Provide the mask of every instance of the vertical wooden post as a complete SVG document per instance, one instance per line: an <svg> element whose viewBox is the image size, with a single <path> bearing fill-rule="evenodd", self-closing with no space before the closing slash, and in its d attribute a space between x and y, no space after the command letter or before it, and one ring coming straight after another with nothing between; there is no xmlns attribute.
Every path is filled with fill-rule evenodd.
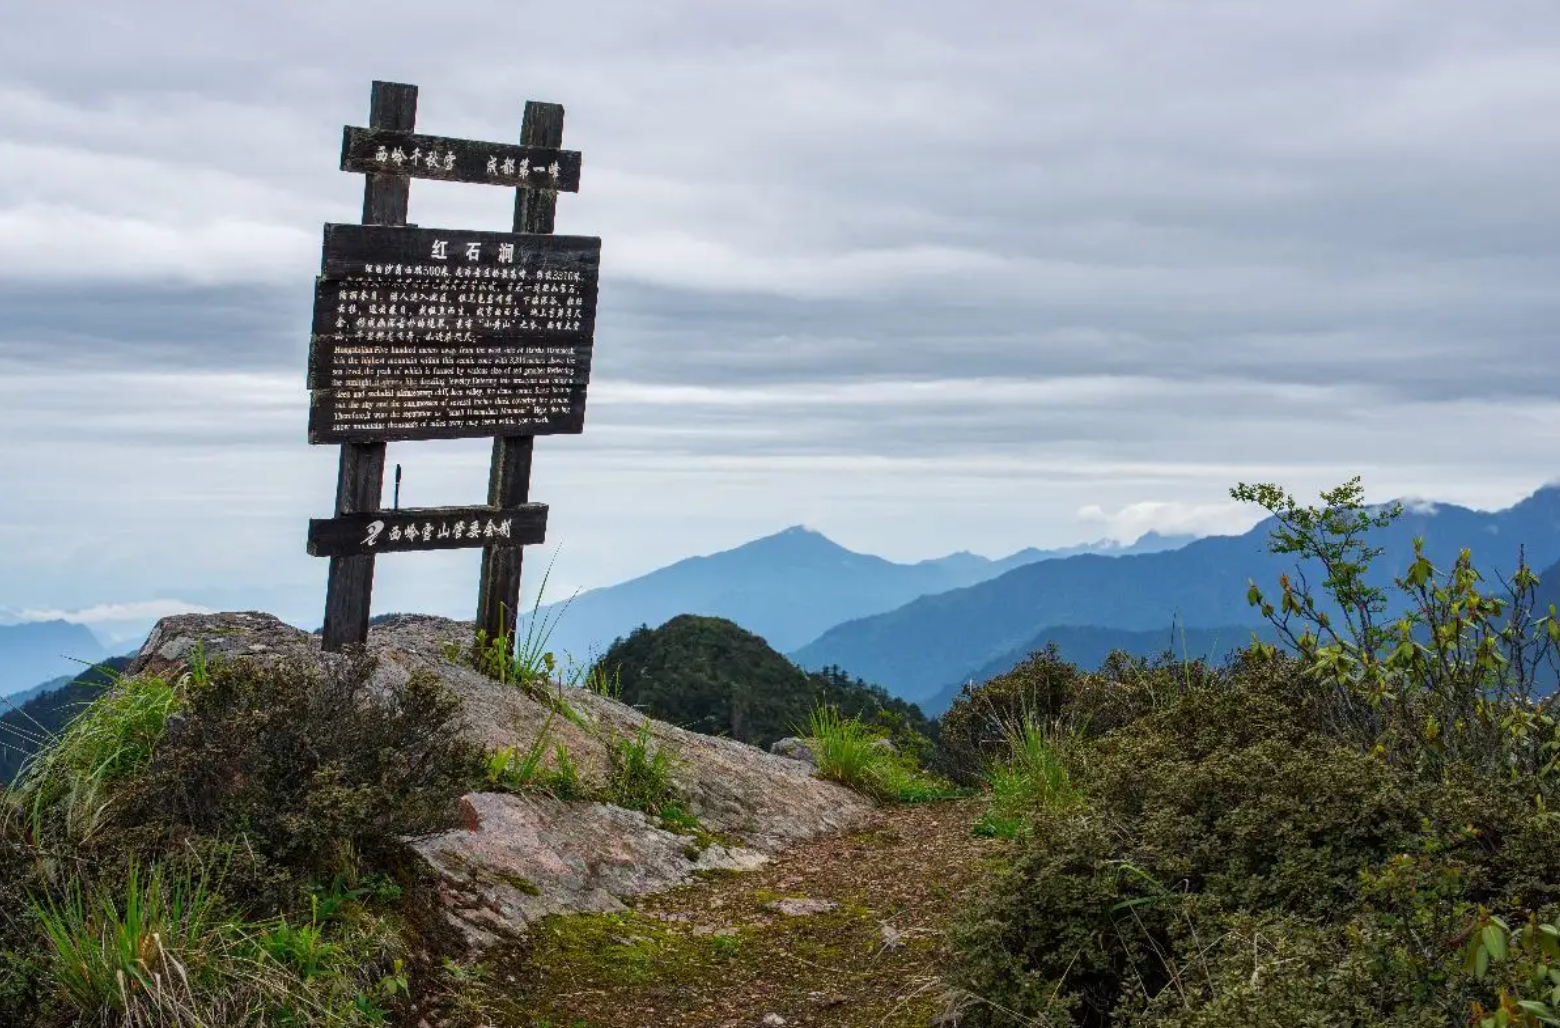
<svg viewBox="0 0 1560 1028"><path fill-rule="evenodd" d="M340 652L345 645L367 641L375 557L369 555L330 558L322 647L325 652ZM342 444L341 449L335 510L337 516L380 509L387 444L383 442ZM368 174L365 181L362 224L406 225L410 180L406 176ZM417 86L376 81L372 82L370 128L413 131L415 123Z"/></svg>
<svg viewBox="0 0 1560 1028"><path fill-rule="evenodd" d="M523 549L518 547L505 549L489 546L484 548L478 599L477 627L490 641L503 634L513 640L516 630L520 598ZM528 503L534 435L494 437L490 471L488 503L499 508ZM517 188L512 231L519 233L550 233L554 231L557 191ZM562 145L564 108L558 104L526 101L519 142L523 145L558 148Z"/></svg>

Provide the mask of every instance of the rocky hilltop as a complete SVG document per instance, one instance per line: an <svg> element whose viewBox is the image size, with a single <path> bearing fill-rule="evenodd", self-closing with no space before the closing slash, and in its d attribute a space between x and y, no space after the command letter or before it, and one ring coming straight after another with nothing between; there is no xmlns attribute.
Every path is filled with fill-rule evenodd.
<svg viewBox="0 0 1560 1028"><path fill-rule="evenodd" d="M523 936L528 926L548 914L623 910L623 899L664 891L691 880L698 872L755 868L796 842L860 824L872 814L873 803L853 791L813 777L811 765L725 738L704 735L651 719L606 695L554 681L542 694L499 682L451 659L452 649L473 637L473 624L407 614L371 628L366 650L378 660L374 684L385 691L421 670L435 674L463 703L459 730L485 749L527 751L545 729L550 739L564 744L585 781L605 776L610 739L634 736L647 724L652 743L677 755L672 777L689 811L704 827L699 842L660 827L647 815L600 802L566 801L540 794L477 791L461 797L462 828L408 841L435 876L438 907L474 950ZM245 657L265 661L296 657L326 665L345 658L320 651L320 639L261 612L170 616L157 624L128 671L178 675L199 652L208 659Z"/></svg>

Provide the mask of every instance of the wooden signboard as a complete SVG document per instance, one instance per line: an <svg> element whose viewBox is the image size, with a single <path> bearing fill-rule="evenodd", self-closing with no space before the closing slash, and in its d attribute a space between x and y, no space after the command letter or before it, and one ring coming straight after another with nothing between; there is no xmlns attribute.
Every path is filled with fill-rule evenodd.
<svg viewBox="0 0 1560 1028"><path fill-rule="evenodd" d="M595 314L600 245L598 238L346 225L326 225L322 274L317 281L308 383L311 393L310 442L432 439L498 435L575 433L582 432Z"/></svg>
<svg viewBox="0 0 1560 1028"><path fill-rule="evenodd" d="M430 508L365 512L328 519L310 520L307 550L311 556L341 556L465 548L481 546L513 547L544 542L547 513L546 504L529 504L508 510L483 506Z"/></svg>
<svg viewBox="0 0 1560 1028"><path fill-rule="evenodd" d="M307 552L330 559L322 649L333 652L366 642L375 556L384 553L483 547L476 623L486 637L514 636L524 547L544 541L548 507L528 501L530 466L535 435L582 432L593 342L601 240L552 234L557 193L579 187L581 155L561 148L563 108L527 101L517 145L415 134L416 86L375 81L369 128L344 127L340 167L366 175L362 225L326 224L315 294L307 382L311 395L308 442L341 445L335 517L310 520ZM494 437L487 504L383 511L381 501L387 441ZM516 190L511 233L407 226L410 178L504 186Z"/></svg>
<svg viewBox="0 0 1560 1028"><path fill-rule="evenodd" d="M341 163L342 171L397 174L418 178L570 192L578 191L581 163L581 153L550 148L494 143L347 126L344 130Z"/></svg>

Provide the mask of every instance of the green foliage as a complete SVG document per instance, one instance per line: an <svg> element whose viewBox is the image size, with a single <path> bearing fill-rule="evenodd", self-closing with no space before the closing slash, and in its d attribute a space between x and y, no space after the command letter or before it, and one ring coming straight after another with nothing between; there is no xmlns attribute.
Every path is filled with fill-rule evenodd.
<svg viewBox="0 0 1560 1028"><path fill-rule="evenodd" d="M913 756L902 754L890 743L884 730L865 724L859 716L843 717L838 709L826 704L818 704L809 715L808 741L815 752L819 777L837 782L879 800L913 802L952 798L963 794L962 790L919 769Z"/></svg>
<svg viewBox="0 0 1560 1028"><path fill-rule="evenodd" d="M808 737L814 746L819 777L861 788L869 783L872 771L886 761L889 750L878 745L876 736L856 718L843 718L835 708L820 704L810 715Z"/></svg>
<svg viewBox="0 0 1560 1028"><path fill-rule="evenodd" d="M482 781L483 756L458 733L459 700L429 674L375 676L375 663L358 654L330 662L237 660L208 668L198 650L191 670L172 682L149 676L119 678L30 761L15 789L0 797L0 1024L26 1026L77 1024L361 1027L385 1024L404 1013L413 978L400 886L388 875L414 875L401 839L453 825L457 795Z"/></svg>
<svg viewBox="0 0 1560 1028"><path fill-rule="evenodd" d="M1479 1028L1538 1028L1542 1025L1560 1025L1560 919L1542 921L1533 913L1519 930L1513 931L1506 921L1480 910L1480 918L1469 933L1465 970L1471 972L1482 982L1492 980L1492 964L1506 983L1500 988L1493 1007L1487 1012L1482 1004L1476 1004L1473 1014Z"/></svg>
<svg viewBox="0 0 1560 1028"><path fill-rule="evenodd" d="M1540 644L1557 630L1517 615L1497 626L1502 605L1478 596L1465 552L1446 587L1428 587L1434 574L1416 540L1416 562L1400 585L1420 596L1421 606L1390 631L1377 624L1384 594L1367 586L1361 531L1389 523L1396 511L1369 516L1353 483L1325 495L1328 511L1303 511L1274 487L1239 487L1237 498L1256 499L1281 516L1274 549L1318 558L1344 616L1340 634L1305 590L1282 578L1284 615L1310 619L1318 630L1290 636L1298 658L1255 642L1226 667L1185 664L1178 673L1116 658L1090 676L1036 661L1036 684L999 683L990 707L1030 715L1025 728L1066 731L1067 745L1049 748L1044 732L1008 733L1002 766L991 768L992 808L1027 775L1049 780L1066 800L990 820L1016 839L1008 864L964 915L954 934L957 984L982 1000L967 1015L970 1025L1034 1021L1061 1025L1203 1028L1230 1024L1424 1027L1549 1023L1560 982L1549 924L1560 903L1560 822L1551 811L1556 787L1550 703L1531 699L1517 626L1537 626ZM967 755L995 749L1000 716L984 722L971 689L966 708L944 721L944 744ZM1271 620L1274 612L1253 585L1251 596ZM1517 586L1533 584L1519 563Z"/></svg>
<svg viewBox="0 0 1560 1028"><path fill-rule="evenodd" d="M98 887L85 892L72 881L62 903L47 900L33 908L48 946L48 977L70 1007L86 1018L110 1013L128 1025L155 1026L216 1020L216 1016L251 1018L286 991L286 982L250 955L249 941L236 926L222 918L217 898L203 879L177 878L167 882L157 867L143 880L138 867L131 866L122 896ZM221 996L212 996L214 985L223 987ZM250 984L253 989L231 988L240 983Z"/></svg>
<svg viewBox="0 0 1560 1028"><path fill-rule="evenodd" d="M1237 486L1232 497L1259 502L1281 520L1269 549L1317 558L1328 572L1325 584L1343 610L1345 637L1317 606L1301 577L1299 587L1281 575L1280 617L1253 581L1246 596L1301 655L1315 681L1331 690L1331 716L1339 733L1358 743L1373 745L1391 762L1411 762L1427 771L1454 765L1517 774L1532 772L1548 777L1560 766L1560 725L1554 713L1560 693L1536 699L1537 665L1560 652L1560 625L1552 606L1546 617L1531 618L1531 597L1538 580L1520 555L1504 601L1481 593L1468 549L1463 549L1443 585L1436 585L1437 569L1423 556L1423 538L1414 539L1415 561L1395 584L1418 605L1388 629L1376 620L1387 604L1383 590L1362 584L1368 561L1382 550L1363 547L1355 537L1368 528L1386 526L1402 512L1398 504L1372 517L1361 508L1359 477L1321 496L1329 505L1324 511L1298 508L1294 500L1274 485ZM1295 614L1307 622L1298 637L1288 625ZM1254 642L1253 653L1271 656L1274 647Z"/></svg>
<svg viewBox="0 0 1560 1028"><path fill-rule="evenodd" d="M323 674L313 665L290 660L263 663L243 659L215 668L205 686L191 687L178 726L170 729L145 772L132 783L124 802L126 825L143 825L170 840L185 831L209 838L240 839L264 861L297 882L341 872L344 850L383 862L399 851L401 837L425 833L453 823L454 800L482 774L481 754L456 733L459 700L429 673L413 673L402 685L386 688L373 685L374 660L360 656L336 662Z"/></svg>
<svg viewBox="0 0 1560 1028"><path fill-rule="evenodd" d="M585 675L585 687L598 694L614 700L621 700L622 688L620 670L614 667L609 675L605 667L598 664L592 664Z"/></svg>
<svg viewBox="0 0 1560 1028"><path fill-rule="evenodd" d="M727 619L683 614L654 629L642 626L625 639L618 639L591 667L592 688L614 696L653 717L695 731L729 737L765 748L791 732L796 724L805 722L814 706L822 703L886 729L902 749L926 758L932 753L935 728L915 706L889 696L883 689L849 677L835 666L808 674L756 636Z"/></svg>
<svg viewBox="0 0 1560 1028"><path fill-rule="evenodd" d="M481 672L505 684L515 684L527 689L545 691L552 681L557 669L557 660L546 644L558 619L565 613L573 598L569 599L551 619L538 619L539 610L556 554L556 550L541 581L523 639L518 639L505 632L490 638L485 630L479 629L472 644L464 649L457 643L445 643L444 656L453 662L465 662Z"/></svg>
<svg viewBox="0 0 1560 1028"><path fill-rule="evenodd" d="M901 753L914 760L919 766L930 767L939 761L940 725L935 719L926 719L918 706L890 695L883 687L851 677L838 667L831 665L807 675L813 687L811 698L812 707L830 706L846 718L854 717L866 724L882 731Z"/></svg>
<svg viewBox="0 0 1560 1028"><path fill-rule="evenodd" d="M1054 642L1008 672L979 685L966 684L941 720L941 743L949 773L958 781L976 782L993 761L1005 757L1014 726L1030 722L1047 726L1057 720L1083 677L1077 668L1061 660Z"/></svg>
<svg viewBox="0 0 1560 1028"><path fill-rule="evenodd" d="M518 754L513 747L505 747L487 754L485 760L485 783L487 788L506 791L520 791L538 784L547 770L544 763L550 729L555 715L550 713L529 749L522 755Z"/></svg>
<svg viewBox="0 0 1560 1028"><path fill-rule="evenodd" d="M28 1025L34 1020L40 1003L44 971L41 965L40 929L33 911L32 897L43 888L45 879L36 851L29 843L22 820L0 809L0 1025Z"/></svg>
<svg viewBox="0 0 1560 1028"><path fill-rule="evenodd" d="M985 775L990 790L987 807L975 825L974 834L1009 839L1018 838L1027 831L1030 819L1037 812L1062 816L1083 807L1084 798L1072 783L1067 767L1060 753L1061 739L1048 739L1044 728L1030 717L1009 729L1007 739L1008 753L1005 759L992 761Z"/></svg>
<svg viewBox="0 0 1560 1028"><path fill-rule="evenodd" d="M554 748L554 767L543 774L541 782L545 790L558 799L566 801L584 799L591 797L591 791L583 781L576 765L568 752L566 745L559 741Z"/></svg>
<svg viewBox="0 0 1560 1028"><path fill-rule="evenodd" d="M593 666L592 676L614 675L621 701L655 718L695 731L719 735L765 747L785 734L788 725L805 719L811 691L806 675L757 636L724 619L682 615L653 630L642 626L625 639L617 640Z"/></svg>
<svg viewBox="0 0 1560 1028"><path fill-rule="evenodd" d="M56 740L67 724L108 688L129 663L128 657L114 657L87 669L59 688L34 697L15 708L0 702L0 790L13 781L28 758L40 749Z"/></svg>
<svg viewBox="0 0 1560 1028"><path fill-rule="evenodd" d="M52 744L36 752L23 766L8 799L29 814L35 836L45 836L45 812L54 814L61 837L75 844L87 842L104 820L110 791L118 783L140 772L146 766L169 718L181 704L180 688L152 676L121 680L70 722Z"/></svg>
<svg viewBox="0 0 1560 1028"><path fill-rule="evenodd" d="M665 747L656 747L651 744L650 723L646 718L635 737L612 738L607 745L608 771L605 794L608 801L618 806L657 815L679 795L671 776L679 761L676 755Z"/></svg>

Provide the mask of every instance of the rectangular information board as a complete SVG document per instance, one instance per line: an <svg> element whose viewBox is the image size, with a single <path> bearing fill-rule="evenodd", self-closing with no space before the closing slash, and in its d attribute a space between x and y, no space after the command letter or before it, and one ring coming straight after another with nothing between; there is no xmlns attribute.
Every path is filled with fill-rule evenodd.
<svg viewBox="0 0 1560 1028"><path fill-rule="evenodd" d="M326 225L321 274L317 281L308 375L311 398L309 442L322 443L573 433L582 432L595 317L600 254L599 238L382 226Z"/></svg>

